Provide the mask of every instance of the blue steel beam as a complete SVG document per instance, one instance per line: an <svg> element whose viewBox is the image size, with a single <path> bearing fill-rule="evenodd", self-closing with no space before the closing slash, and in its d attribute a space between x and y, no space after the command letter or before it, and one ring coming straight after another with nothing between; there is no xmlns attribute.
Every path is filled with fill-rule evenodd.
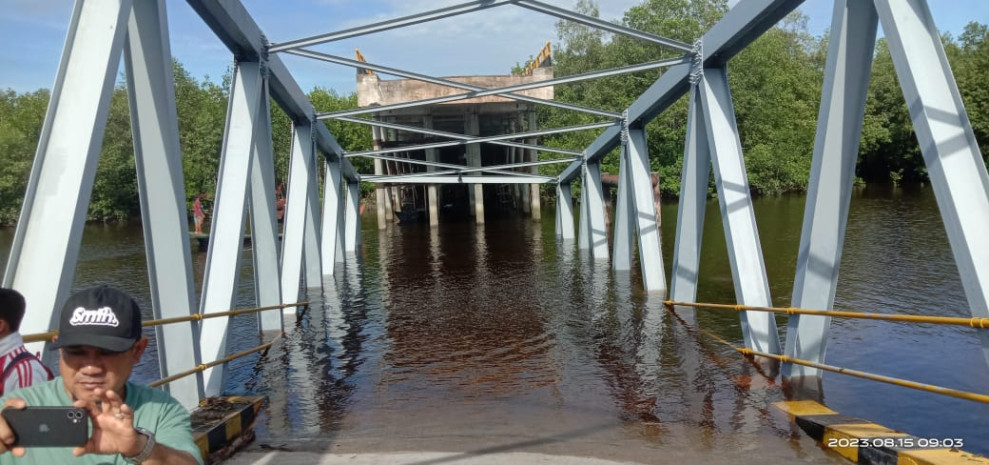
<svg viewBox="0 0 989 465"><path fill-rule="evenodd" d="M516 2L518 0L478 0L453 6L442 8L362 26L280 43L272 45L269 50L273 53L345 39L423 23L454 16L483 10Z"/></svg>
<svg viewBox="0 0 989 465"><path fill-rule="evenodd" d="M734 7L701 38L705 52L703 59L703 66L719 66L727 62L746 46L801 4L804 0L742 0ZM689 91L689 73L692 65L682 64L672 67L630 105L628 112L629 124L633 126L645 125ZM588 161L597 161L619 145L620 131L608 130L591 143L585 151L585 156ZM560 182L571 182L580 172L579 162L563 171L560 176Z"/></svg>
<svg viewBox="0 0 989 465"><path fill-rule="evenodd" d="M238 60L254 61L267 57L266 65L270 73L269 88L272 97L293 121L311 121L315 113L315 109L279 57L266 54L268 45L258 25L238 0L186 0L189 4L227 47ZM342 150L326 126L321 124L316 127L316 144L324 154L335 160L342 154ZM359 175L348 161L343 161L342 174L346 179L354 181L359 180Z"/></svg>
<svg viewBox="0 0 989 465"><path fill-rule="evenodd" d="M124 56L138 184L153 314L156 319L188 316L197 312L194 302L195 289L193 279L188 222L172 68L165 7L165 2L135 2L128 25L128 37L124 49ZM163 378L185 371L201 363L198 351L198 324L184 322L175 324L154 326L160 372ZM202 375L180 378L165 385L165 389L187 408L194 408L203 396Z"/></svg>
<svg viewBox="0 0 989 465"><path fill-rule="evenodd" d="M517 5L521 7L585 25L598 29L630 37L675 49L688 52L692 49L690 45L677 41L616 24L597 18L585 15L534 0L518 0Z"/></svg>
<svg viewBox="0 0 989 465"><path fill-rule="evenodd" d="M810 176L791 302L797 308L832 309L835 297L863 121L879 18L872 1L840 0L835 3ZM788 320L785 355L822 364L825 359L831 317L808 315L791 315ZM783 364L782 373L785 378L820 376L820 369L794 364Z"/></svg>
<svg viewBox="0 0 989 465"><path fill-rule="evenodd" d="M55 311L66 300L72 287L85 222L110 105L110 100L126 34L131 5L129 0L98 2L76 2L33 163L2 285L20 291L31 306L20 327L22 333L46 332L59 320ZM45 362L55 362L54 352L42 351ZM40 342L27 346L32 352L41 350Z"/></svg>
<svg viewBox="0 0 989 465"><path fill-rule="evenodd" d="M467 90L480 93L489 91L491 89L427 75L350 59L305 49L301 50L291 50L286 53L359 69L368 69L382 73L443 86ZM552 100L548 100L515 93L500 92L495 95L506 98L591 114L614 118L620 117L618 113ZM374 112L380 112L382 108L375 108Z"/></svg>
<svg viewBox="0 0 989 465"><path fill-rule="evenodd" d="M394 104L322 113L317 114L318 119L343 119L340 117L383 112L393 110L420 107L492 95L496 95L581 81L637 72L676 65L690 61L688 56L669 59L654 61L623 67L571 75L482 91L474 91L446 96ZM362 62L360 68L368 67Z"/></svg>
<svg viewBox="0 0 989 465"><path fill-rule="evenodd" d="M989 318L989 247L985 247L985 238L989 236L989 174L947 59L941 39L925 0L875 0L876 9L884 32L888 40L891 55L930 178L972 317ZM985 358L989 361L989 331L980 331Z"/></svg>
<svg viewBox="0 0 989 465"><path fill-rule="evenodd" d="M336 120L368 125L374 127L382 127L423 134L462 140L471 140L477 138L474 136L470 136L462 134L420 127L384 122L376 120L347 117L335 117ZM572 151L558 148L505 141L487 141L491 144L550 152L571 155L581 155L581 152Z"/></svg>

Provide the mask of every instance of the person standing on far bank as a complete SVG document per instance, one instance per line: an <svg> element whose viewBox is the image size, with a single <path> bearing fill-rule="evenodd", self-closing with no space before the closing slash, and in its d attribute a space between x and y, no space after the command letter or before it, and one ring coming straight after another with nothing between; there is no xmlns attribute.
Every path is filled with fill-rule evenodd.
<svg viewBox="0 0 989 465"><path fill-rule="evenodd" d="M189 412L166 392L127 381L147 347L148 340L142 333L140 308L133 299L121 291L104 286L79 291L69 298L61 312L58 337L52 346L60 351L59 376L50 381L7 394L0 399L4 409L22 409L28 406L71 406L88 411L92 431L85 445L77 447L14 447L15 436L6 421L0 415L0 465L18 463L43 464L115 464L134 463L147 465L162 464L202 464L199 449L192 438Z"/></svg>

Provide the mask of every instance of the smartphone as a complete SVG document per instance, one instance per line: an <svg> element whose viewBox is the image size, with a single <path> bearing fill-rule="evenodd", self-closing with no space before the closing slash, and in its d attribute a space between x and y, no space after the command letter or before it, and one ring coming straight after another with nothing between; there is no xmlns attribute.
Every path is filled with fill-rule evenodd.
<svg viewBox="0 0 989 465"><path fill-rule="evenodd" d="M72 407L29 407L22 409L5 408L0 413L15 435L14 446L29 447L55 447L82 446L87 442L89 425L88 416L84 409Z"/></svg>

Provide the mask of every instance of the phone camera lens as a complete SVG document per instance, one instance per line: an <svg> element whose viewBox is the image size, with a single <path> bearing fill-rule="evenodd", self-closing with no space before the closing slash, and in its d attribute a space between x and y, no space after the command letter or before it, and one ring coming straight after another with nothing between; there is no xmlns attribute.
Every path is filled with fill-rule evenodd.
<svg viewBox="0 0 989 465"><path fill-rule="evenodd" d="M76 420L77 421L82 419L83 415L83 413L79 410L72 410L68 412L67 413L67 417L72 420Z"/></svg>

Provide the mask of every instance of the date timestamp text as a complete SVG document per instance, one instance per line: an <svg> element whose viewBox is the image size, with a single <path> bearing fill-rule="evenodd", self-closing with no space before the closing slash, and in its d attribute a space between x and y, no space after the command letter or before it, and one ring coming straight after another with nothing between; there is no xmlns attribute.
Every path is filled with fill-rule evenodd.
<svg viewBox="0 0 989 465"><path fill-rule="evenodd" d="M875 448L960 448L964 447L964 441L960 438L926 438L904 437L874 437L870 438L828 438L825 445L830 448L872 447Z"/></svg>

